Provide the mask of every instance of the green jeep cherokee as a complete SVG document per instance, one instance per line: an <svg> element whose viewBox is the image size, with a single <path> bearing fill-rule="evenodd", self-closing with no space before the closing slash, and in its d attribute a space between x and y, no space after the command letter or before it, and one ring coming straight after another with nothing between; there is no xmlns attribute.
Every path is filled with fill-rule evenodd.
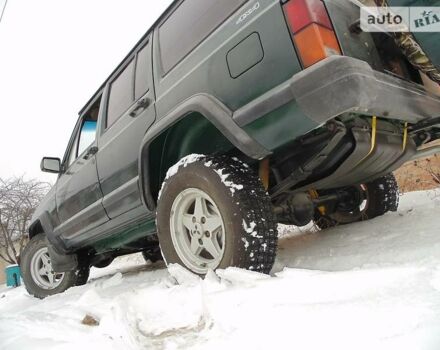
<svg viewBox="0 0 440 350"><path fill-rule="evenodd" d="M268 274L274 263L277 247L277 223L303 226L313 220L322 228L373 218L398 207L398 188L391 172L408 160L438 151L426 144L440 137L440 97L426 90L420 73L394 36L387 33L367 33L360 30L358 4L345 0L176 0L163 14L103 84L81 111L63 159L43 158L42 171L58 173L58 181L34 214L29 230L30 241L21 258L24 281L30 294L41 298L87 282L90 266L105 267L117 256L142 251L146 259L177 263L202 276L209 270L234 266Z"/></svg>

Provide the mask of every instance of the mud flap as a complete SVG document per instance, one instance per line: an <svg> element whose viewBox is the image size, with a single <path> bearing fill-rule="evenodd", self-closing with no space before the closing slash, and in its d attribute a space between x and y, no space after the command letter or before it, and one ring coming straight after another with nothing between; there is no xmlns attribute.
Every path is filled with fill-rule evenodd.
<svg viewBox="0 0 440 350"><path fill-rule="evenodd" d="M47 240L48 251L54 271L59 273L73 271L78 268L78 260L76 254L68 255L58 253L52 244Z"/></svg>

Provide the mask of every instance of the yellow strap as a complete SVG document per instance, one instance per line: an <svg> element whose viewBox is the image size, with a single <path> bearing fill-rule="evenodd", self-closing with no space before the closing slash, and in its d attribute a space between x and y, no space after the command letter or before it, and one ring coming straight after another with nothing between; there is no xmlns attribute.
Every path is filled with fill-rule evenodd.
<svg viewBox="0 0 440 350"><path fill-rule="evenodd" d="M403 144L402 148L404 152L406 149L408 137L408 122L406 122L404 127Z"/></svg>
<svg viewBox="0 0 440 350"><path fill-rule="evenodd" d="M373 152L375 148L376 144L377 125L377 118L378 117L374 116L372 118L372 123L371 142L371 146L369 151L367 155L359 161L356 165L356 167L359 165L370 156Z"/></svg>
<svg viewBox="0 0 440 350"><path fill-rule="evenodd" d="M259 176L266 191L267 189L268 191L269 185L270 167L270 163L269 158L266 158L260 161L259 172Z"/></svg>
<svg viewBox="0 0 440 350"><path fill-rule="evenodd" d="M376 145L377 126L377 118L378 117L374 116L372 118L372 128L371 145L370 150L366 157L364 158L366 158L373 153L374 150Z"/></svg>

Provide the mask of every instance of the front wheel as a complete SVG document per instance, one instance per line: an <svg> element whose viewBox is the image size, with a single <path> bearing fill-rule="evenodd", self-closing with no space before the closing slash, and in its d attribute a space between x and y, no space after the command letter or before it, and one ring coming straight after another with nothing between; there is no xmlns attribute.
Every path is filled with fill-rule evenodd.
<svg viewBox="0 0 440 350"><path fill-rule="evenodd" d="M79 270L62 273L58 273L53 270L50 256L48 250L48 243L44 234L38 234L31 239L22 253L20 265L22 272L24 284L29 294L41 299L45 297L63 292L71 287L86 284L89 274L89 267L84 267Z"/></svg>
<svg viewBox="0 0 440 350"><path fill-rule="evenodd" d="M249 167L237 159L231 159L224 156L220 157L191 156L183 159L169 170L160 195L157 212L157 224L159 240L163 255L167 264L177 263L200 275L206 274L210 269L225 268L234 266L264 273L269 273L274 263L277 243L277 230L270 200L259 179Z"/></svg>

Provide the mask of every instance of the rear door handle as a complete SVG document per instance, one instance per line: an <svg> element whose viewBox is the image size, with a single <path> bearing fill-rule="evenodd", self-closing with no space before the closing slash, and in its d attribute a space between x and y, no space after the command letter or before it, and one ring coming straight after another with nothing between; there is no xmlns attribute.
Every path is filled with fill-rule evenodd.
<svg viewBox="0 0 440 350"><path fill-rule="evenodd" d="M91 156L95 155L98 151L98 147L94 146L92 147L91 147L83 157L83 159L88 160Z"/></svg>
<svg viewBox="0 0 440 350"><path fill-rule="evenodd" d="M137 102L134 108L130 113L130 116L134 118L138 116L140 110L144 110L144 109L148 108L151 102L149 98L143 98Z"/></svg>

